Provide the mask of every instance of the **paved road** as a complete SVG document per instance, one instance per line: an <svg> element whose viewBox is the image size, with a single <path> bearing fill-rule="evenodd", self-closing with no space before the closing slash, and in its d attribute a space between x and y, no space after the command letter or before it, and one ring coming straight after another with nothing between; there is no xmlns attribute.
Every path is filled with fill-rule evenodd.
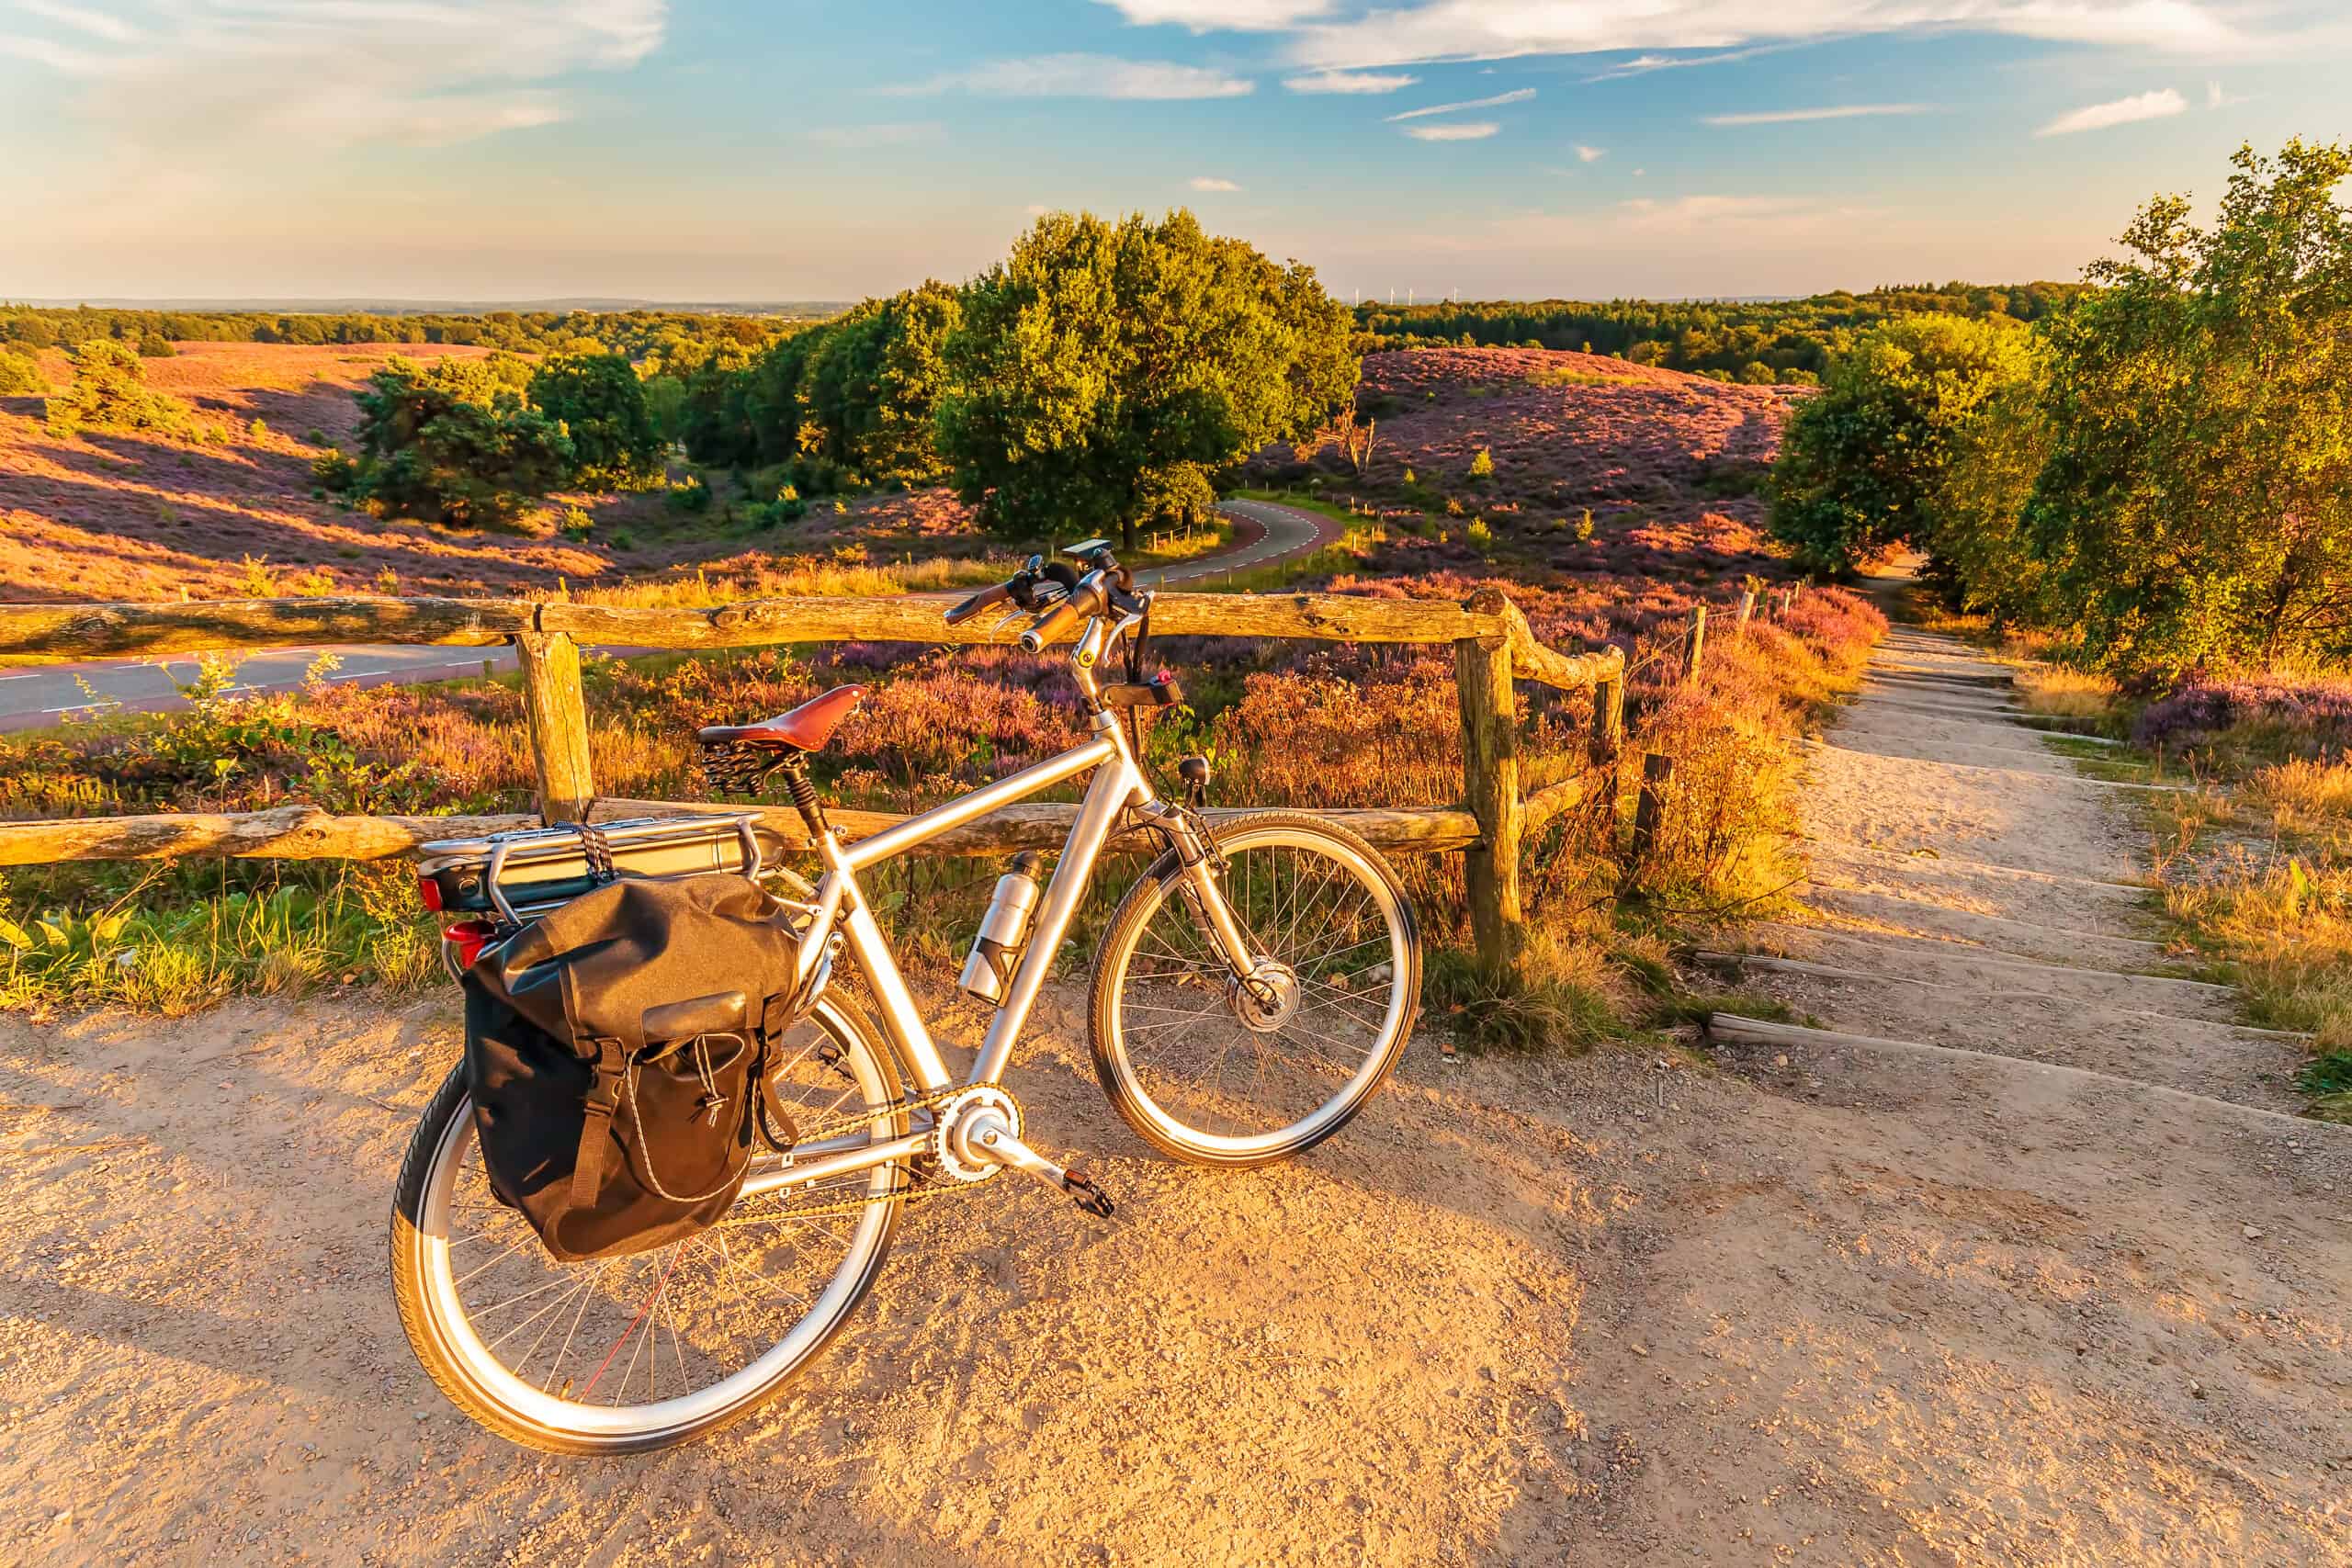
<svg viewBox="0 0 2352 1568"><path fill-rule="evenodd" d="M158 711L185 705L176 687L195 679L198 668L191 656L164 659L102 660L0 671L0 730L55 726L70 714L83 717L113 711ZM240 660L236 691L284 691L300 684L322 654L333 655L338 663L328 679L368 685L443 680L481 672L486 664L499 671L514 669L514 650L500 645L479 649L398 645L322 645L254 651ZM1238 501L1226 503L1224 511L1261 525L1264 536L1240 548L1141 574L1148 587L1202 582L1234 570L1261 565L1310 551L1338 532L1336 525L1315 514L1262 502Z"/></svg>

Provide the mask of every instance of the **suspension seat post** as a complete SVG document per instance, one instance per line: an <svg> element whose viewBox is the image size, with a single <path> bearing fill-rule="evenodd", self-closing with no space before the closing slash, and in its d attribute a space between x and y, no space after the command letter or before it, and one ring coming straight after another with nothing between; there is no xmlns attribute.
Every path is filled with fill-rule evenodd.
<svg viewBox="0 0 2352 1568"><path fill-rule="evenodd" d="M789 797L800 815L808 832L812 845L823 843L831 832L822 800L808 776L805 758L792 754L778 767Z"/></svg>

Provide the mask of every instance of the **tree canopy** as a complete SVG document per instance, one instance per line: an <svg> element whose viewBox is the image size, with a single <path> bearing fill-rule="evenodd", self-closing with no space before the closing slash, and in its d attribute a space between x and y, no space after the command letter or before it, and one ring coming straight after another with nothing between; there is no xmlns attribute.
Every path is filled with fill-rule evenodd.
<svg viewBox="0 0 2352 1568"><path fill-rule="evenodd" d="M1821 392L1803 402L1790 422L1772 481L1770 529L1815 567L1841 570L1891 544L1905 540L1933 549L1957 443L1997 393L2032 376L2032 344L2027 330L2012 321L1922 314L1900 318L1866 333L1832 364Z"/></svg>
<svg viewBox="0 0 2352 1568"><path fill-rule="evenodd" d="M604 489L639 487L662 476L665 467L665 443L653 420L642 381L625 355L597 352L552 357L538 366L527 383L527 400L540 413L561 423L573 451L571 479L584 486Z"/></svg>
<svg viewBox="0 0 2352 1568"><path fill-rule="evenodd" d="M963 329L949 341L949 389L939 406L938 444L957 489L994 527L1016 534L1118 532L1129 536L1149 517L1204 507L1211 471L1275 440L1303 436L1324 423L1352 396L1359 367L1348 345L1348 318L1304 266L1279 267L1243 242L1210 237L1182 209L1159 220L1048 214L966 291Z"/></svg>
<svg viewBox="0 0 2352 1568"><path fill-rule="evenodd" d="M184 401L147 388L140 357L131 345L113 339L94 339L78 344L71 352L74 369L72 385L63 396L50 398L45 411L51 427L65 434L82 428L189 434L193 412Z"/></svg>
<svg viewBox="0 0 2352 1568"><path fill-rule="evenodd" d="M508 521L526 501L543 495L568 478L575 457L571 444L555 420L527 405L511 370L494 355L485 359L444 359L427 369L397 355L356 396L363 415L357 434L362 452L354 475L354 492L395 513L469 526L493 525Z"/></svg>
<svg viewBox="0 0 2352 1568"><path fill-rule="evenodd" d="M2026 529L2034 552L2048 564L2053 614L2077 624L2107 666L2135 678L2162 679L2200 663L2258 662L2352 652L2352 216L2335 194L2352 170L2352 148L2292 141L2272 160L2242 147L2212 226L2193 226L2186 198L2165 196L2147 203L2120 241L2129 254L2088 269L2097 290L2052 324L2049 457L2027 508Z"/></svg>
<svg viewBox="0 0 2352 1568"><path fill-rule="evenodd" d="M2336 194L2352 173L2352 148L2290 141L2274 159L2242 147L2211 226L2193 224L2187 197L2161 196L2143 207L2120 240L2125 254L2086 268L2087 287L2025 332L1996 322L1922 314L1866 333L1831 364L1824 389L1792 418L1774 477L1773 529L1817 563L1837 568L1896 539L1930 550L1933 577L1955 604L2048 626L2073 640L2082 659L2149 687L2199 668L2342 659L2352 654L2352 214Z"/></svg>

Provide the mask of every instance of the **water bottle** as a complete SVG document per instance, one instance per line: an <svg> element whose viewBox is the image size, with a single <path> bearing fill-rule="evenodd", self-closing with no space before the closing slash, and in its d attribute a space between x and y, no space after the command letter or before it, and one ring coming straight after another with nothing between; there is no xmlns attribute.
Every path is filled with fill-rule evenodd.
<svg viewBox="0 0 2352 1568"><path fill-rule="evenodd" d="M1044 856L1037 851L1025 851L1014 858L1011 870L999 879L958 980L962 990L984 1002L1001 1002L1024 943L1040 895L1035 874L1043 865Z"/></svg>

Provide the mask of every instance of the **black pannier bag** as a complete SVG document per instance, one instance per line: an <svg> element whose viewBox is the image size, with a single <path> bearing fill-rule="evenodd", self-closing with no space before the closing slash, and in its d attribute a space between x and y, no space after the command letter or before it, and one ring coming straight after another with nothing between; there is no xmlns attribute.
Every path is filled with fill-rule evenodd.
<svg viewBox="0 0 2352 1568"><path fill-rule="evenodd" d="M797 940L786 906L742 875L714 872L668 880L616 880L559 906L482 953L465 974L466 1060L483 1163L494 1196L521 1212L556 1258L574 1262L650 1250L705 1230L732 1204L752 1157L765 1048L790 1022Z"/></svg>

